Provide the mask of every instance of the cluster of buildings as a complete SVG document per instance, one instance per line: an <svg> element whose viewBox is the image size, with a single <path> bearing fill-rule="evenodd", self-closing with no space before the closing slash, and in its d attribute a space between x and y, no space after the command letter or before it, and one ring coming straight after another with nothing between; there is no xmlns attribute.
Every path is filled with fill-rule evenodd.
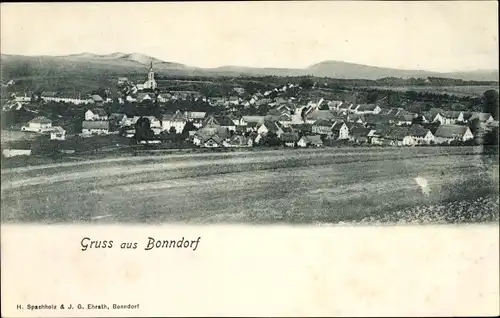
<svg viewBox="0 0 500 318"><path fill-rule="evenodd" d="M43 134L50 134L50 139L55 140L66 140L66 130L59 126L53 126L51 120L41 116L32 119L25 125L21 127L21 131L32 132Z"/></svg>
<svg viewBox="0 0 500 318"><path fill-rule="evenodd" d="M359 104L342 100L306 99L284 93L293 89L300 90L299 86L292 84L266 91L243 95L244 89L235 87L233 96L219 97L204 97L196 92L184 93L159 93L151 63L146 82L134 85L131 91L122 100L137 102L156 99L163 101L181 98L199 98L216 109L213 114L205 112L184 112L173 110L158 117L152 116L138 116L128 117L123 113L107 113L102 107L109 100L95 94L86 99L56 96L46 91L39 97L48 101L61 101L87 105L81 133L85 137L99 135L115 134L121 131L123 135L130 138L135 136L135 124L142 117L147 117L155 137L159 140L162 134L181 134L187 130L187 139L195 145L201 147L249 147L270 141L292 147L318 147L337 140L363 144L402 146L449 143L453 141L463 142L475 138L470 127L472 122L478 123L483 132L499 125L490 114L477 112L447 111L437 108L432 108L427 111L412 111L411 107L399 108L385 107L383 103ZM62 140L66 138L65 131L60 127L52 127L52 122L45 118L36 117L20 130L51 134L51 139ZM269 111L264 115L238 115L242 109L257 108L263 105ZM28 96L20 97L15 96L13 100L17 103L27 102ZM119 83L127 84L129 79L120 77Z"/></svg>

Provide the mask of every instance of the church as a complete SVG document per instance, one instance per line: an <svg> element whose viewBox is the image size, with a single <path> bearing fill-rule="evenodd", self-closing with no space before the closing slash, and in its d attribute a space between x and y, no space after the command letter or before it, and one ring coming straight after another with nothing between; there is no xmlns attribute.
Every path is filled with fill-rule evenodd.
<svg viewBox="0 0 500 318"><path fill-rule="evenodd" d="M152 91L156 89L157 88L157 84L154 78L153 63L151 60L150 68L148 73L148 77L147 81L143 84L137 84L137 89L140 90L145 90Z"/></svg>

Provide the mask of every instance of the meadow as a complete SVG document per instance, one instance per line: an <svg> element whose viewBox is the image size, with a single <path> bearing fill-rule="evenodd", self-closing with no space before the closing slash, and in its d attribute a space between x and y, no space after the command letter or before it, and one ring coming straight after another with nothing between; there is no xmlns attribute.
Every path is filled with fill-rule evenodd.
<svg viewBox="0 0 500 318"><path fill-rule="evenodd" d="M400 91L402 92L413 91L421 93L444 94L452 95L462 97L481 97L485 91L493 89L498 91L498 86L484 86L478 85L480 86L406 86L402 87L392 86L374 86L368 87L372 89L387 90Z"/></svg>
<svg viewBox="0 0 500 318"><path fill-rule="evenodd" d="M481 154L480 149L469 147L430 147L426 148L380 148L312 149L293 152L278 150L247 152L165 155L113 158L6 169L2 169L2 223L174 223L204 224L225 223L265 224L398 223L403 222L416 223L498 222L498 158ZM424 188L416 182L416 178L424 179L428 185Z"/></svg>

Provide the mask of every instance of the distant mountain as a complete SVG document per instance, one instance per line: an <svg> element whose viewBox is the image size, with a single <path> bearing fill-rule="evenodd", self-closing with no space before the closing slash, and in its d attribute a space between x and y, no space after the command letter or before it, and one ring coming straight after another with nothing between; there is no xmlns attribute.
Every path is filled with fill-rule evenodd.
<svg viewBox="0 0 500 318"><path fill-rule="evenodd" d="M342 79L363 79L374 80L384 78L406 78L445 77L465 80L484 81L493 81L498 82L498 70L483 70L464 72L442 73L419 70L406 70L386 68L336 61L325 61L315 64L303 69L295 68L259 68L235 66L225 66L214 68L199 68L178 63L168 62L140 53L123 53L119 52L103 55L85 52L78 54L59 56L37 56L1 55L2 77L10 79L40 75L45 76L55 76L57 72L92 73L107 74L111 73L124 74L131 72L145 73L152 61L156 72L162 74L208 76L309 76L326 77Z"/></svg>
<svg viewBox="0 0 500 318"><path fill-rule="evenodd" d="M465 72L444 73L421 70L406 70L386 68L350 63L335 61L325 61L312 65L306 69L306 74L321 77L330 77L342 79L365 79L374 80L391 77L398 78L413 78L440 77L450 78L474 81L498 81L498 70L475 71Z"/></svg>

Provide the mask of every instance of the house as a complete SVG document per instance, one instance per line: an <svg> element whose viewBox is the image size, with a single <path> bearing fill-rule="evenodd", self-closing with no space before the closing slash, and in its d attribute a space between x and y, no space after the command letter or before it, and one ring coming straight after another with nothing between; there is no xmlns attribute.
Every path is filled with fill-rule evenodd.
<svg viewBox="0 0 500 318"><path fill-rule="evenodd" d="M314 134L327 135L331 135L333 134L332 130L334 123L333 121L329 120L324 120L323 119L316 121L312 126L312 133Z"/></svg>
<svg viewBox="0 0 500 318"><path fill-rule="evenodd" d="M185 116L178 110L173 114L167 114L163 115L161 122L161 127L163 131L170 131L171 128L174 127L177 134L181 134L187 122L187 120Z"/></svg>
<svg viewBox="0 0 500 318"><path fill-rule="evenodd" d="M300 140L299 135L297 132L292 132L285 132L281 134L280 139L283 143L284 141L285 146L290 147L295 147L298 141Z"/></svg>
<svg viewBox="0 0 500 318"><path fill-rule="evenodd" d="M155 94L153 93L147 93L141 92L137 94L135 100L139 103L147 102L151 102L155 100L156 98Z"/></svg>
<svg viewBox="0 0 500 318"><path fill-rule="evenodd" d="M335 119L335 117L333 113L329 110L313 110L308 113L305 117L305 122L309 124L312 124L319 120L331 120Z"/></svg>
<svg viewBox="0 0 500 318"><path fill-rule="evenodd" d="M460 125L443 124L438 127L434 135L436 143L448 143L455 140L464 142L468 140L473 139L474 137L469 127Z"/></svg>
<svg viewBox="0 0 500 318"><path fill-rule="evenodd" d="M2 109L5 111L8 110L18 110L16 111L23 109L23 105L21 102L15 101L9 101L7 102L6 102Z"/></svg>
<svg viewBox="0 0 500 318"><path fill-rule="evenodd" d="M263 123L264 123L265 119L266 119L265 116L242 116L241 121L240 119L240 124L244 126L249 124L250 123L258 124L259 125Z"/></svg>
<svg viewBox="0 0 500 318"><path fill-rule="evenodd" d="M253 146L253 142L252 138L247 137L240 135L235 135L231 137L230 136L229 140L224 140L223 142L223 146L225 147L234 148L239 147L237 148L246 147L251 147Z"/></svg>
<svg viewBox="0 0 500 318"><path fill-rule="evenodd" d="M125 126L127 122L127 118L126 114L122 113L111 113L109 117L109 121L117 124L120 126Z"/></svg>
<svg viewBox="0 0 500 318"><path fill-rule="evenodd" d="M127 119L127 125L135 125L140 118L146 118L149 120L150 126L151 128L156 127L162 127L162 122L154 116L134 116L129 122Z"/></svg>
<svg viewBox="0 0 500 318"><path fill-rule="evenodd" d="M353 110L354 113L357 114L378 114L381 110L380 106L379 106L375 104L358 104Z"/></svg>
<svg viewBox="0 0 500 318"><path fill-rule="evenodd" d="M231 131L236 131L236 126L232 119L227 116L223 115L218 115L220 116L210 116L206 118L203 122L203 126L209 126L214 125L219 126L223 128L226 128Z"/></svg>
<svg viewBox="0 0 500 318"><path fill-rule="evenodd" d="M285 126L289 126L293 123L293 119L292 116L288 113L282 113L277 119L277 120L281 125Z"/></svg>
<svg viewBox="0 0 500 318"><path fill-rule="evenodd" d="M440 124L455 124L458 122L464 122L464 116L463 112L459 111L444 111L440 109L434 108L433 107L430 111L431 116L434 115L432 118L432 122L440 122Z"/></svg>
<svg viewBox="0 0 500 318"><path fill-rule="evenodd" d="M39 132L40 133L47 132L52 130L52 121L44 117L37 117L29 121L27 126L22 126L21 129L23 131Z"/></svg>
<svg viewBox="0 0 500 318"><path fill-rule="evenodd" d="M134 97L130 95L128 95L125 97L125 101L130 102L128 103L133 103L137 101L138 100Z"/></svg>
<svg viewBox="0 0 500 318"><path fill-rule="evenodd" d="M99 95L95 94L93 95L91 95L91 99L93 103L97 104L101 104L104 103L104 99Z"/></svg>
<svg viewBox="0 0 500 318"><path fill-rule="evenodd" d="M85 113L85 120L88 121L94 121L92 120L100 121L104 121L108 120L108 116L104 109L99 108L95 108L93 109L88 109Z"/></svg>
<svg viewBox="0 0 500 318"><path fill-rule="evenodd" d="M354 127L349 133L349 137L350 141L352 141L356 143L368 143L369 141L369 134L372 130L373 129L362 127Z"/></svg>
<svg viewBox="0 0 500 318"><path fill-rule="evenodd" d="M236 96L230 96L227 101L226 104L227 105L239 105L240 101L240 98Z"/></svg>
<svg viewBox="0 0 500 318"><path fill-rule="evenodd" d="M55 126L51 132L50 133L50 139L53 140L65 140L66 138L66 132L63 128L59 126Z"/></svg>
<svg viewBox="0 0 500 318"><path fill-rule="evenodd" d="M410 141L409 141L411 145L430 144L434 142L434 136L430 130L420 125L416 124L412 125L408 131L408 136L410 137Z"/></svg>
<svg viewBox="0 0 500 318"><path fill-rule="evenodd" d="M192 122L194 126L198 128L202 127L204 119L206 118L206 112L185 112L184 115L187 120L188 121Z"/></svg>
<svg viewBox="0 0 500 318"><path fill-rule="evenodd" d="M109 121L83 121L82 124L82 135L99 135L108 134L109 132Z"/></svg>
<svg viewBox="0 0 500 318"><path fill-rule="evenodd" d="M228 139L230 135L228 129L213 125L214 126L210 126L204 127L194 133L193 138L193 144L197 146L204 147L219 147L223 146L223 142Z"/></svg>
<svg viewBox="0 0 500 318"><path fill-rule="evenodd" d="M305 147L309 146L314 147L322 147L323 145L323 143L320 135L313 135L309 136L303 136L297 143L298 146L301 147Z"/></svg>
<svg viewBox="0 0 500 318"><path fill-rule="evenodd" d="M117 85L122 85L128 83L128 78L126 77L118 77L117 83L119 84Z"/></svg>
<svg viewBox="0 0 500 318"><path fill-rule="evenodd" d="M471 122L475 120L479 120L477 121L482 122L489 123L494 121L494 120L493 116L489 113L475 112L470 112L472 113L464 114L464 119L465 117L468 122Z"/></svg>
<svg viewBox="0 0 500 318"><path fill-rule="evenodd" d="M411 125L413 122L414 117L415 119L415 115L405 112L404 112L394 116L387 116L387 117L389 120L389 122L394 124L398 126Z"/></svg>
<svg viewBox="0 0 500 318"><path fill-rule="evenodd" d="M294 124L290 126L294 131L300 132L303 134L312 134L312 126L311 124L307 124L303 123L304 124Z"/></svg>
<svg viewBox="0 0 500 318"><path fill-rule="evenodd" d="M345 102L341 104L337 107L337 109L338 111L344 113L352 112L352 108L354 107L354 104Z"/></svg>
<svg viewBox="0 0 500 318"><path fill-rule="evenodd" d="M135 128L133 127L128 127L128 129L127 129L123 132L123 136L129 138L133 138L135 135Z"/></svg>
<svg viewBox="0 0 500 318"><path fill-rule="evenodd" d="M21 156L29 156L32 154L32 150L28 149L4 149L2 152L3 155L8 158L10 157Z"/></svg>
<svg viewBox="0 0 500 318"><path fill-rule="evenodd" d="M257 132L261 135L266 135L270 132L272 132L276 134L279 138L279 135L283 132L281 129L281 128L278 123L274 121L266 120L262 125L261 124L257 130Z"/></svg>
<svg viewBox="0 0 500 318"><path fill-rule="evenodd" d="M341 121L335 121L331 129L333 137L340 140L345 140L349 138L349 129L345 122Z"/></svg>
<svg viewBox="0 0 500 318"><path fill-rule="evenodd" d="M405 107L408 111L418 114L420 114L424 112L429 108L429 104L426 102L415 101Z"/></svg>
<svg viewBox="0 0 500 318"><path fill-rule="evenodd" d="M335 100L331 100L333 101L329 101L327 104L330 110L339 110L339 108L343 103L343 101Z"/></svg>
<svg viewBox="0 0 500 318"><path fill-rule="evenodd" d="M258 128L259 128L261 124L256 122L250 122L245 125L246 126L241 126L239 127L244 127L246 132L256 132Z"/></svg>
<svg viewBox="0 0 500 318"><path fill-rule="evenodd" d="M412 145L412 139L409 135L409 127L399 126L394 126L392 127L388 127L388 130L382 135L383 139L391 141L391 145L399 146Z"/></svg>
<svg viewBox="0 0 500 318"><path fill-rule="evenodd" d="M56 101L57 97L58 97L58 93L54 92L47 91L43 91L39 96L44 101Z"/></svg>
<svg viewBox="0 0 500 318"><path fill-rule="evenodd" d="M168 93L164 94L160 94L156 97L159 102L164 103L168 101L172 98L172 95Z"/></svg>
<svg viewBox="0 0 500 318"><path fill-rule="evenodd" d="M346 116L346 120L347 122L363 124L365 123L365 119L364 114L349 114Z"/></svg>
<svg viewBox="0 0 500 318"><path fill-rule="evenodd" d="M389 116L383 116L379 114L375 115L367 114L368 115L364 115L364 123L366 127L374 127L379 124L388 124L390 123L390 119Z"/></svg>
<svg viewBox="0 0 500 318"><path fill-rule="evenodd" d="M31 96L27 96L26 92L24 95L25 96L16 96L14 93L14 100L17 102L23 103L27 103L31 101Z"/></svg>

